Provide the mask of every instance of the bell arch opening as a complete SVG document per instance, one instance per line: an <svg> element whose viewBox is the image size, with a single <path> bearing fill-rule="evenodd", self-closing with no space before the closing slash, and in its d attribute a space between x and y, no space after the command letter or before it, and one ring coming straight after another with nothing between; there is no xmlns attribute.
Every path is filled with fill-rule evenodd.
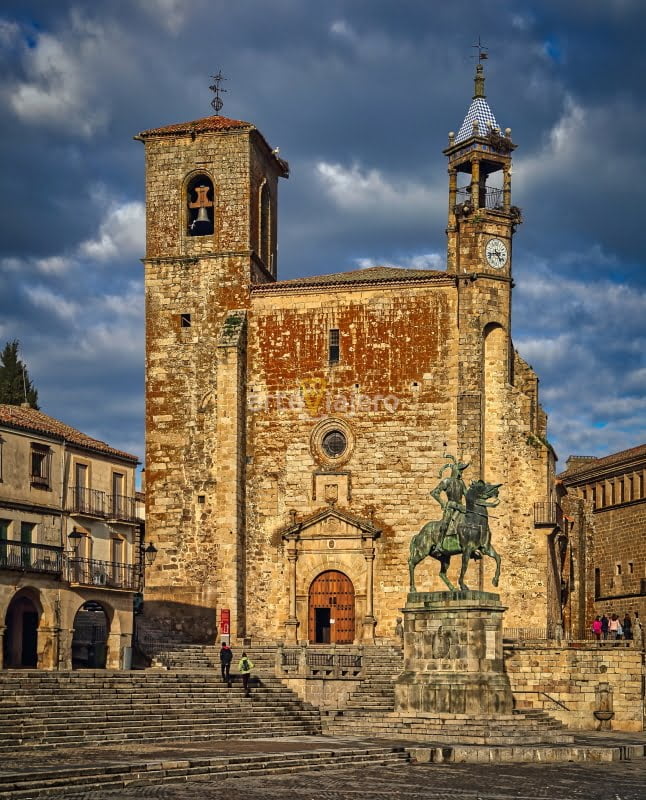
<svg viewBox="0 0 646 800"><path fill-rule="evenodd" d="M201 173L192 177L186 185L187 221L187 235L192 236L202 236L214 233L214 216L215 210L213 181L205 174Z"/></svg>
<svg viewBox="0 0 646 800"><path fill-rule="evenodd" d="M312 582L309 589L308 638L311 644L352 644L355 639L355 595L353 583L347 575L337 570L328 570L319 574Z"/></svg>

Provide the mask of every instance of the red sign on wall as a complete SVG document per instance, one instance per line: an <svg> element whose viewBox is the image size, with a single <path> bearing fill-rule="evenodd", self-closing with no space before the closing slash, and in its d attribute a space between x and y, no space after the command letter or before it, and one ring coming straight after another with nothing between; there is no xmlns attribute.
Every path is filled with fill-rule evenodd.
<svg viewBox="0 0 646 800"><path fill-rule="evenodd" d="M220 610L220 635L230 635L230 610L224 608Z"/></svg>

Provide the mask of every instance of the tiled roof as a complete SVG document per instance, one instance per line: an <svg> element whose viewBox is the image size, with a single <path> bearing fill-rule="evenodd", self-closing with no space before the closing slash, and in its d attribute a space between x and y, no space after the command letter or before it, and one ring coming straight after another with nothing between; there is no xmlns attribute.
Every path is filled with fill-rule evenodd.
<svg viewBox="0 0 646 800"><path fill-rule="evenodd" d="M207 117L192 121L174 124L146 130L140 133L137 138L144 138L156 136L166 136L205 132L213 132L241 128L246 128L250 130L254 128L252 124L247 122L231 119L217 115Z"/></svg>
<svg viewBox="0 0 646 800"><path fill-rule="evenodd" d="M492 111L484 97L475 97L472 102L470 107L459 131L455 139L455 144L468 139L473 135L473 123L476 119L479 124L478 135L483 136L487 136L492 129L498 129L498 125Z"/></svg>
<svg viewBox="0 0 646 800"><path fill-rule="evenodd" d="M281 176L289 177L289 163L277 155L278 150L273 150L259 131L253 124L216 115L207 117L187 122L173 124L143 131L138 134L135 139L143 141L148 138L171 136L177 136L233 130L238 130L256 131L279 167Z"/></svg>
<svg viewBox="0 0 646 800"><path fill-rule="evenodd" d="M557 476L560 480L577 479L584 478L588 473L592 475L626 462L646 458L646 443L632 448L576 465L569 469L561 473Z"/></svg>
<svg viewBox="0 0 646 800"><path fill-rule="evenodd" d="M10 427L48 435L59 441L65 441L86 449L118 457L136 463L140 460L137 456L118 450L99 440L94 439L64 423L32 408L6 404L0 404L0 423Z"/></svg>
<svg viewBox="0 0 646 800"><path fill-rule="evenodd" d="M402 281L453 280L446 271L426 270L378 266L369 268L337 273L307 277L261 284L252 285L252 291L277 290L292 288L301 288L370 283L394 283Z"/></svg>

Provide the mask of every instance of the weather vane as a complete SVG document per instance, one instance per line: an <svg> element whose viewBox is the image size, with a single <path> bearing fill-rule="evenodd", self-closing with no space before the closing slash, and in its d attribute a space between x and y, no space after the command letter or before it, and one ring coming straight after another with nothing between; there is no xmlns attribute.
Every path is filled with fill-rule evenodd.
<svg viewBox="0 0 646 800"><path fill-rule="evenodd" d="M483 45L482 46L481 40L479 35L478 39L478 43L471 46L478 49L478 61L480 62L488 58L488 54L486 51L489 49Z"/></svg>
<svg viewBox="0 0 646 800"><path fill-rule="evenodd" d="M223 101L220 96L220 93L226 93L227 90L221 87L220 84L223 80L227 80L222 75L220 70L217 75L213 75L211 76L214 82L209 88L213 92L215 96L211 102L211 105L214 110L216 115L218 115L223 106Z"/></svg>

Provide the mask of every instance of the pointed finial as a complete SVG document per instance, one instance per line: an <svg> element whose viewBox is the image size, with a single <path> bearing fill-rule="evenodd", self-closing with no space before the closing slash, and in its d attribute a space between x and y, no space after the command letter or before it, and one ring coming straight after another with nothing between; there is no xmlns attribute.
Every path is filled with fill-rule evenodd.
<svg viewBox="0 0 646 800"><path fill-rule="evenodd" d="M486 97L484 87L485 80L482 62L488 58L487 48L482 44L479 35L477 44L471 46L478 49L478 63L476 69L476 75L474 81L475 85L473 99Z"/></svg>
<svg viewBox="0 0 646 800"><path fill-rule="evenodd" d="M215 83L208 88L216 95L211 102L211 105L214 110L216 115L218 115L224 103L220 97L220 93L226 93L227 90L221 87L220 84L223 80L227 80L222 75L220 70L217 75L213 75L211 76Z"/></svg>

